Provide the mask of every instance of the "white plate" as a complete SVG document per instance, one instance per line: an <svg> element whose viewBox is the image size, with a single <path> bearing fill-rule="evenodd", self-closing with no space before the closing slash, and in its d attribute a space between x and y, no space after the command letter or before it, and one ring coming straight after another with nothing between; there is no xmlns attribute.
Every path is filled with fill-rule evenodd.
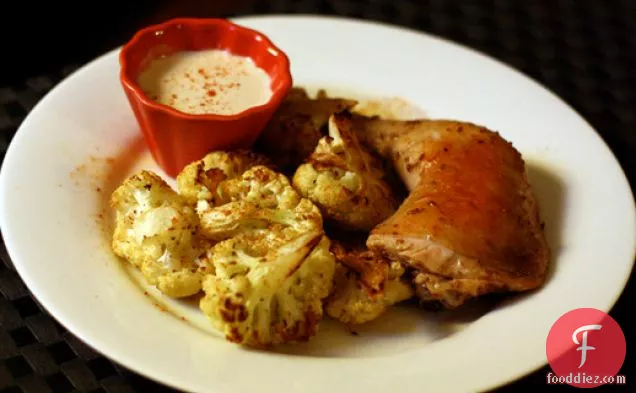
<svg viewBox="0 0 636 393"><path fill-rule="evenodd" d="M383 393L396 388L403 392L484 390L510 381L545 365L545 340L552 323L566 311L583 306L609 310L623 289L632 267L635 235L634 205L630 188L615 158L593 129L569 107L545 89L511 69L473 51L427 35L371 23L317 17L265 17L236 20L269 35L290 57L297 85L322 86L357 95L380 97L399 96L421 106L430 117L459 119L479 123L499 132L519 149L527 161L530 179L536 191L554 255L549 281L541 291L514 297L490 310L468 307L459 312L436 315L401 306L353 337L337 324L327 323L313 343L273 354L241 349L198 327L196 311L189 324L158 306L131 280L109 249L104 215L108 195L126 176L139 167L157 170L140 140L138 130L119 83L117 50L87 65L56 87L38 104L22 124L7 153L0 177L0 222L8 250L20 275L42 304L72 332L105 355L131 369L169 385L191 391L232 392L330 391ZM179 305L177 312L187 312L187 306Z"/></svg>

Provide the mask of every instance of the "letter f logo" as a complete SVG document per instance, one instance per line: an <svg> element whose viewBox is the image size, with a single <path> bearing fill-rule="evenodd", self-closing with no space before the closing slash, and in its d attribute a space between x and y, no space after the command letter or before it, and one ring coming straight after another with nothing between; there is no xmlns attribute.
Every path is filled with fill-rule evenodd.
<svg viewBox="0 0 636 393"><path fill-rule="evenodd" d="M587 341L588 331L593 330L600 330L602 327L602 325L584 325L575 330L572 337L574 343L581 346L576 349L577 351L581 351L581 362L578 368L580 368L585 364L586 360L586 354L588 350L595 350L595 348L587 345ZM582 345L578 340L577 335L582 332Z"/></svg>

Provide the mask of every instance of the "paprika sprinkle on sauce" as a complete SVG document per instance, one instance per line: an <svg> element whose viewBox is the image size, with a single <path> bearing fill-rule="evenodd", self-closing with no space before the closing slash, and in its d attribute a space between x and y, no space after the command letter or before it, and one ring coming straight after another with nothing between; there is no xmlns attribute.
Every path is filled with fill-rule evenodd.
<svg viewBox="0 0 636 393"><path fill-rule="evenodd" d="M268 74L247 57L234 55L226 51L213 49L193 52L180 52L154 60L140 75L139 83L143 91L156 102L170 106L177 110L192 114L204 114L208 113L226 115L236 114L249 108L267 103L272 96L271 81Z"/></svg>

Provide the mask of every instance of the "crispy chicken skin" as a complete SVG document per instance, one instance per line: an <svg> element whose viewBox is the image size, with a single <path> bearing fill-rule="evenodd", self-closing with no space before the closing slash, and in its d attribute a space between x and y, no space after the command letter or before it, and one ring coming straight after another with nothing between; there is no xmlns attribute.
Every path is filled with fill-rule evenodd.
<svg viewBox="0 0 636 393"><path fill-rule="evenodd" d="M255 149L270 157L283 172L291 172L307 158L314 150L319 141L326 133L325 128L331 115L337 112L351 108L356 105L356 101L343 99L327 98L323 93L315 99L310 99L302 89L293 89L288 95L256 142Z"/></svg>
<svg viewBox="0 0 636 393"><path fill-rule="evenodd" d="M498 134L473 124L452 121L424 120L402 122L366 118L355 116L351 121L361 141L392 162L410 192L407 198L394 215L373 229L367 241L369 248L392 259L401 261L415 270L414 282L418 287L417 294L424 300L435 300L450 308L458 306L469 298L491 292L524 291L539 287L545 281L550 252L542 230L537 204L525 174L525 164L519 152Z"/></svg>

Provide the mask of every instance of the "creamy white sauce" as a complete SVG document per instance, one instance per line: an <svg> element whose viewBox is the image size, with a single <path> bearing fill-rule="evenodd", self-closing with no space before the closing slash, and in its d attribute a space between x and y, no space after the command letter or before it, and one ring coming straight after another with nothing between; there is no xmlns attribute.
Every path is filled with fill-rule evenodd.
<svg viewBox="0 0 636 393"><path fill-rule="evenodd" d="M180 52L154 60L140 75L139 82L141 88L152 100L189 114L209 114L230 115L239 113L251 107L262 105L268 102L272 95L270 76L248 57L238 56L222 50L211 49L202 51Z"/></svg>

